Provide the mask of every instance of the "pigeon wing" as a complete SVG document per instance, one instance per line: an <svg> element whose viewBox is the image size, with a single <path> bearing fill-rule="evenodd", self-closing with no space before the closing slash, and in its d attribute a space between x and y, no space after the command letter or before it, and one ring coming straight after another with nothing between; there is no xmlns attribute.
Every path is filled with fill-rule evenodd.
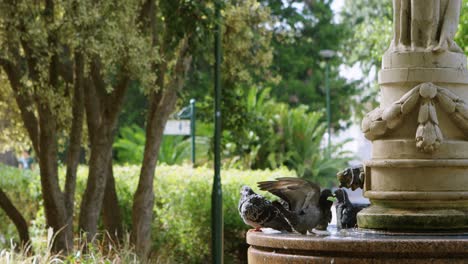
<svg viewBox="0 0 468 264"><path fill-rule="evenodd" d="M312 204L318 205L320 194L320 187L317 185L301 178L284 177L282 178L277 178L276 181L266 181L258 182L258 187L262 190L267 191L280 198L286 201L289 205L291 210L297 212Z"/></svg>

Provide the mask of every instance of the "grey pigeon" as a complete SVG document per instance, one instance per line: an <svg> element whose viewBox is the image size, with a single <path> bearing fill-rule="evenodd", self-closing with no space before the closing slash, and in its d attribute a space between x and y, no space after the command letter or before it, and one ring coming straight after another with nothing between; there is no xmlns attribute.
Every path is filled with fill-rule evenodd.
<svg viewBox="0 0 468 264"><path fill-rule="evenodd" d="M255 193L251 188L247 186L243 186L241 190L241 195L238 208L241 217L246 224L254 227L257 232L261 228L272 228L276 230L282 231L286 231L291 232L292 230L291 226L286 219L281 213L279 209L272 204L269 200L260 195Z"/></svg>
<svg viewBox="0 0 468 264"><path fill-rule="evenodd" d="M339 188L334 192L337 200L336 210L337 222L337 228L341 229L342 228L353 228L357 226L357 213L364 208L368 207L368 204L352 204L348 196L347 192L343 189Z"/></svg>
<svg viewBox="0 0 468 264"><path fill-rule="evenodd" d="M289 207L285 208L277 202L273 204L278 208L291 224L295 231L304 234L317 227L325 229L331 219L331 212L330 208L333 203L325 202L320 203L321 199L321 194L319 186L306 180L298 178L283 177L285 178L277 178L276 181L268 181L258 182L259 188L274 194L288 203ZM326 201L331 196L333 196L330 190L324 190L323 193Z"/></svg>

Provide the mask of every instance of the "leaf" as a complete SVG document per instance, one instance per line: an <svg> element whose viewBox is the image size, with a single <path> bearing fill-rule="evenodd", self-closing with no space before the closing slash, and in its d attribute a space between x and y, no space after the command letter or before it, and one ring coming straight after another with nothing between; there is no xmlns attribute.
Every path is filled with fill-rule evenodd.
<svg viewBox="0 0 468 264"><path fill-rule="evenodd" d="M427 102L424 102L420 105L418 117L418 123L426 123L428 121L429 117L429 102L425 101Z"/></svg>
<svg viewBox="0 0 468 264"><path fill-rule="evenodd" d="M402 102L401 107L401 111L403 115L405 115L411 112L417 104L419 100L419 94L415 92L414 92L404 101Z"/></svg>
<svg viewBox="0 0 468 264"><path fill-rule="evenodd" d="M440 106L449 114L454 112L456 108L456 103L449 97L446 94L442 93L439 92L436 97L439 102Z"/></svg>
<svg viewBox="0 0 468 264"><path fill-rule="evenodd" d="M401 114L401 105L396 103L394 103L388 107L383 111L382 115L382 119L386 121L398 118Z"/></svg>

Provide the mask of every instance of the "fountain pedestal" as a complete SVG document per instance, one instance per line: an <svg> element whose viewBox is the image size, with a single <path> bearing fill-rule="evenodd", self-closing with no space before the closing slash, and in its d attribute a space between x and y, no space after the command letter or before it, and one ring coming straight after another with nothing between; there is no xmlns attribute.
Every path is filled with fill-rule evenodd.
<svg viewBox="0 0 468 264"><path fill-rule="evenodd" d="M252 264L299 263L352 263L422 263L465 263L468 256L468 236L460 235L441 235L437 236L421 235L417 236L411 235L393 235L373 234L357 231L347 231L343 233L335 232L328 236L307 236L295 234L270 234L248 231L247 236L247 241L250 246L248 253L248 262Z"/></svg>
<svg viewBox="0 0 468 264"><path fill-rule="evenodd" d="M358 226L364 228L395 230L449 230L468 229L468 74L465 54L446 51L439 52L425 51L396 51L391 49L384 54L382 69L379 74L379 82L381 90L381 105L365 116L362 125L362 129L366 136L373 144L371 161L366 162L365 173L364 195L370 199L372 205L358 214Z"/></svg>

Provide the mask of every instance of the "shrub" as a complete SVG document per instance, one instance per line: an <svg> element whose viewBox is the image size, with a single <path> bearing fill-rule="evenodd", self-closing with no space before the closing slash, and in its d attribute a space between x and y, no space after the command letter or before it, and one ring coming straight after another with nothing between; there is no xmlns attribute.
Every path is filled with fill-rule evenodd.
<svg viewBox="0 0 468 264"><path fill-rule="evenodd" d="M0 165L0 187L7 195L11 201L23 215L24 219L33 224L39 208L42 204L42 198L40 188L40 180L38 175L36 172L28 170L21 170L16 168L3 165ZM19 240L16 229L12 221L10 221L4 211L0 208L0 245L10 245L10 240L20 241Z"/></svg>
<svg viewBox="0 0 468 264"><path fill-rule="evenodd" d="M156 171L155 186L155 219L153 226L154 251L159 260L170 263L206 263L210 262L211 228L211 193L213 173L212 169L204 167L194 168L190 166L175 166L159 165ZM239 191L242 185L249 185L256 189L256 182L264 180L287 176L295 176L294 172L283 169L272 171L245 171L232 169L222 171L224 230L224 240L226 263L234 263L246 256L245 232L250 228L242 222L237 210L239 197ZM138 177L139 167L115 167L114 173L116 178L118 192L121 204L126 216L125 224L129 227L131 219L129 215L131 208L131 201Z"/></svg>
<svg viewBox="0 0 468 264"><path fill-rule="evenodd" d="M157 167L155 181L155 204L154 209L155 215L152 227L154 256L158 263L208 263L210 259L211 232L210 227L211 209L211 194L213 169L205 167L193 168L189 166L175 166L161 165ZM256 181L296 175L287 169L256 171L229 169L222 171L224 227L225 263L237 263L246 257L245 232L250 228L242 222L237 210L240 189L242 185L252 186L256 191ZM13 168L6 168L2 166L0 170L0 187L4 188L20 211L28 215L27 220L35 223L31 229L33 244L39 245L38 240L43 241L46 232L43 213L40 209L40 201L39 177L36 172L23 171ZM131 231L131 211L133 194L136 189L140 166L114 166L114 172L121 209L123 213L124 226ZM87 175L87 167L81 166L78 171L77 194L75 205L79 205L86 181ZM14 227L0 210L0 231L10 237L17 234ZM65 171L61 170L62 176Z"/></svg>

